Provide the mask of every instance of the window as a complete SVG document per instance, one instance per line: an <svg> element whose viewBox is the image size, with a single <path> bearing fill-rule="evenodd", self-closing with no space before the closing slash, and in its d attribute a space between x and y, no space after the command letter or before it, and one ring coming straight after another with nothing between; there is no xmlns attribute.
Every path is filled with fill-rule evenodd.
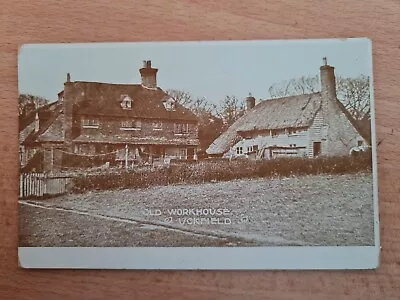
<svg viewBox="0 0 400 300"><path fill-rule="evenodd" d="M253 151L252 146L248 146L247 149L248 154L249 153Z"/></svg>
<svg viewBox="0 0 400 300"><path fill-rule="evenodd" d="M121 123L121 130L140 130L141 128L141 121L139 120L122 120Z"/></svg>
<svg viewBox="0 0 400 300"><path fill-rule="evenodd" d="M362 146L363 142L364 141L359 140L357 143L357 146Z"/></svg>
<svg viewBox="0 0 400 300"><path fill-rule="evenodd" d="M160 121L155 121L152 123L153 129L154 130L162 130L162 122Z"/></svg>
<svg viewBox="0 0 400 300"><path fill-rule="evenodd" d="M173 98L169 98L163 102L163 104L166 110L169 111L174 111L176 106L175 104L175 100Z"/></svg>
<svg viewBox="0 0 400 300"><path fill-rule="evenodd" d="M98 118L83 118L82 121L82 127L85 128L99 128L100 123Z"/></svg>
<svg viewBox="0 0 400 300"><path fill-rule="evenodd" d="M183 148L185 149L180 149L179 158L182 159L186 159L187 157L187 149Z"/></svg>
<svg viewBox="0 0 400 300"><path fill-rule="evenodd" d="M177 134L185 134L189 133L189 124L185 124L175 123L174 126L174 133Z"/></svg>
<svg viewBox="0 0 400 300"><path fill-rule="evenodd" d="M253 151L258 151L258 145L253 145Z"/></svg>
<svg viewBox="0 0 400 300"><path fill-rule="evenodd" d="M243 148L241 147L237 147L236 150L236 154L241 155L239 154L243 154Z"/></svg>
<svg viewBox="0 0 400 300"><path fill-rule="evenodd" d="M122 95L121 97L123 98L121 102L121 105L122 109L131 109L132 107L132 99L127 95Z"/></svg>

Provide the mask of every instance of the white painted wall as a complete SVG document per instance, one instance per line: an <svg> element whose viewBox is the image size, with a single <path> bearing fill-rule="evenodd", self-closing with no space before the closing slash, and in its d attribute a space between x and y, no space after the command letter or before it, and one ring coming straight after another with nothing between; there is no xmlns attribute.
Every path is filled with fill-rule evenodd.
<svg viewBox="0 0 400 300"><path fill-rule="evenodd" d="M298 147L309 147L309 130L302 130L296 133L288 134L280 134L276 136L264 135L258 135L252 138L248 139L242 139L231 148L223 157L247 157L248 148L258 144L258 149L260 150L268 146L279 146L288 147L291 145L295 145ZM297 156L303 156L307 153L306 150L299 149L297 152ZM236 148L242 147L244 153L240 154L237 154Z"/></svg>

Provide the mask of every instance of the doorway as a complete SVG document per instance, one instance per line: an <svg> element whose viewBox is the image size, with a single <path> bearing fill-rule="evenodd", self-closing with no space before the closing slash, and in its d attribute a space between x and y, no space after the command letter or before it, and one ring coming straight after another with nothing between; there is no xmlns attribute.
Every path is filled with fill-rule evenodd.
<svg viewBox="0 0 400 300"><path fill-rule="evenodd" d="M313 156L316 157L321 153L321 142L313 142Z"/></svg>

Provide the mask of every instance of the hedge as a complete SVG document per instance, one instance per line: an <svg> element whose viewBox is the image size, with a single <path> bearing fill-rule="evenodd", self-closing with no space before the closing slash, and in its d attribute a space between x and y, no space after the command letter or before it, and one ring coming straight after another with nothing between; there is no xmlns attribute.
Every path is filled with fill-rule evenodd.
<svg viewBox="0 0 400 300"><path fill-rule="evenodd" d="M263 177L267 178L325 174L343 174L372 171L372 161L370 153L355 157L324 157L312 159L304 158L282 158L278 159L257 161L253 160L241 159L232 160L226 159L207 159L194 163L182 164L184 163L172 164L168 166L139 168L127 171L123 170L116 173L112 173L105 170L99 174L84 174L74 177L73 182L73 191L78 193L93 190L103 190L133 188L143 188L158 185L164 185L184 183L197 183L234 180L234 179Z"/></svg>

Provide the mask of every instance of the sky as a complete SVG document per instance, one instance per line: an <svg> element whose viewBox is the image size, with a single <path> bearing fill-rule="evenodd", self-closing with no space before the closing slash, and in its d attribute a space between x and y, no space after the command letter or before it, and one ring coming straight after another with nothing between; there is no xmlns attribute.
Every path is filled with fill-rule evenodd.
<svg viewBox="0 0 400 300"><path fill-rule="evenodd" d="M179 89L190 93L195 97L205 97L209 102L217 104L224 99L226 95L234 95L239 98L245 98L250 92L257 100L270 98L268 90L272 84L303 76L314 76L319 74L319 68L322 64L322 58L327 56L328 64L334 66L336 76L356 77L362 74L372 78L371 42L367 39L331 40L252 41L190 42L102 43L78 44L28 44L20 48L18 60L19 92L43 97L52 101L57 100L57 95L63 88L67 73L71 73L71 81L89 81L128 84L140 84L139 70L143 64L143 60L151 60L153 67L158 68L157 85L163 89Z"/></svg>

